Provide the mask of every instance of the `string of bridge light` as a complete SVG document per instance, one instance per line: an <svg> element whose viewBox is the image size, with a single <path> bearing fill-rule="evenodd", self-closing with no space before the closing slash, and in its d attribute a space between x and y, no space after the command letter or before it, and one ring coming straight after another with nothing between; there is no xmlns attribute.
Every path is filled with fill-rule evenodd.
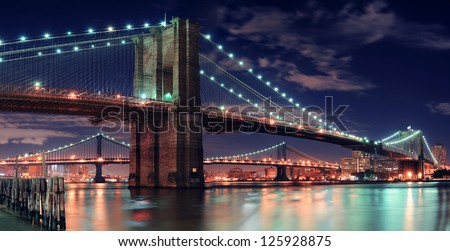
<svg viewBox="0 0 450 251"><path fill-rule="evenodd" d="M133 24L128 24L124 27L118 28L117 29L112 26L108 26L108 27L104 29L96 30L92 27L89 27L86 31L82 32L77 32L77 33L70 31L65 32L67 33L61 34L53 35L47 32L42 35L43 36L37 37L32 37L31 39L24 35L21 36L17 39L8 41L0 39L0 46L16 44L29 42L42 41L53 39L65 38L72 37L85 36L97 34L114 33L114 32L131 31L135 30L148 29L154 27L166 27L167 25L166 21L163 21L156 25L150 25L150 23L146 22L142 25L136 26L131 25Z"/></svg>
<svg viewBox="0 0 450 251"><path fill-rule="evenodd" d="M204 70L200 70L200 74L219 86L226 90L230 93L236 96L240 99L257 108L259 107L258 103L257 102L253 103L250 100L250 99L245 98L242 93L236 92L233 88L229 88L223 83L219 83L215 77L211 75L206 74ZM218 108L221 108L219 109L223 111L227 108L223 105ZM277 115L276 119L280 119ZM272 115L272 112L270 112L270 115ZM291 125L292 125L292 123L288 123Z"/></svg>
<svg viewBox="0 0 450 251"><path fill-rule="evenodd" d="M259 107L257 103L253 103L248 99L246 99L241 93L235 92L234 88L229 88L224 85L223 83L219 83L214 76L206 74L204 70L200 70L200 74L226 90L232 94L243 100L251 105L255 107ZM343 135L362 142L368 143L370 142L368 138L366 137L361 137L349 134L347 134L344 132L340 133ZM227 108L223 105L219 107L222 111L226 109ZM322 120L317 118L318 117L316 116L312 117L317 120L318 119L319 122L322 122ZM337 131L335 127L331 130L330 128L330 131ZM279 119L279 116L275 118ZM288 124L292 125L292 122ZM379 142L375 142L376 145Z"/></svg>
<svg viewBox="0 0 450 251"><path fill-rule="evenodd" d="M120 145L124 146L128 148L130 147L130 144L123 142L116 141L113 137L109 137L109 136L102 133L98 133L98 134L88 137L78 142L69 144L62 147L55 148L51 150L43 151L44 154L52 153L58 151L64 150L68 148L73 147L77 145L81 144L85 142L93 139L101 135L102 136L103 136L109 140ZM21 158L27 157L25 158L39 156L43 153L39 153L31 154L26 153L22 155L23 157Z"/></svg>
<svg viewBox="0 0 450 251"><path fill-rule="evenodd" d="M398 131L393 134L385 138L380 141L377 142L384 142L391 139L391 138L395 138L394 137L400 134L400 131Z"/></svg>
<svg viewBox="0 0 450 251"><path fill-rule="evenodd" d="M275 106L276 108L283 109L283 107L277 104L257 91L253 88L249 86L241 80L220 66L210 59L201 53L200 56L212 64L226 75L233 81L240 85L245 89L256 96L262 100L269 100L270 104ZM295 120L296 116L290 112L286 112L285 115L289 115L290 116Z"/></svg>
<svg viewBox="0 0 450 251"><path fill-rule="evenodd" d="M287 143L283 142L278 144L267 148L252 152L238 155L231 156L225 157L219 157L207 158L207 160L227 159L232 159L245 157L262 153L269 151L286 144Z"/></svg>
<svg viewBox="0 0 450 251"><path fill-rule="evenodd" d="M11 42L6 42L0 39L0 46L10 45L28 42L42 41L54 39L74 37L91 35L96 34L110 33L114 32L129 31L144 29L149 29L153 27L167 27L167 22L163 21L158 25L151 25L148 23L144 23L144 25L135 27L131 24L127 24L125 28L117 29L111 26L104 30L96 31L92 28L89 28L86 32L80 33L74 33L69 31L63 35L59 35L53 36L49 33L44 33L43 37L37 38L29 39L25 36L21 36L18 40L14 40ZM10 54L14 53L14 50L12 51L0 53L1 54ZM0 57L0 63L3 62L10 61ZM61 49L57 49L55 53L56 54L60 53ZM37 56L42 56L43 54L42 52L38 52ZM76 45L73 49L78 52L77 46ZM90 43L89 41L79 42L80 43ZM119 38L109 38L110 40ZM23 50L18 50L19 52ZM124 43L122 40L122 44Z"/></svg>
<svg viewBox="0 0 450 251"><path fill-rule="evenodd" d="M425 143L426 147L430 154L435 164L439 163L438 162L435 157L431 150L431 149L424 135L422 135L422 137Z"/></svg>
<svg viewBox="0 0 450 251"><path fill-rule="evenodd" d="M384 143L384 144L389 145L393 145L401 143L406 141L414 137L419 133L420 133L420 130L415 131L413 134L412 134L402 139L401 139L394 141Z"/></svg>
<svg viewBox="0 0 450 251"><path fill-rule="evenodd" d="M218 44L212 41L211 36L210 34L201 34L201 36L205 38L208 41L215 46L215 48L225 55L231 60L240 66L253 76L258 80L263 83L268 87L279 94L290 103L294 105L294 106L298 108L300 107L300 103L295 102L293 98L287 97L287 93L281 91L278 87L273 87L272 83L269 81L265 81L263 80L263 76L260 74L256 74L254 73L252 68L246 68L245 66L245 62L241 60L237 60L235 55L236 54L225 51L223 45Z"/></svg>
<svg viewBox="0 0 450 251"><path fill-rule="evenodd" d="M60 47L62 48L58 48L52 52L45 53L45 52L40 51L35 55L28 56L24 57L20 57L8 59L2 58L0 56L0 63L4 63L9 62L20 60L35 58L44 57L44 56L61 55L71 53L86 51L110 47L132 44L133 42L128 41L128 43L126 40L122 40L118 43L116 43L109 41L103 44L104 45L92 44L85 47L84 47L77 45L72 47L72 48L64 50L63 47L70 47L68 46L51 46L54 47ZM87 43L92 43L92 41L91 41Z"/></svg>
<svg viewBox="0 0 450 251"><path fill-rule="evenodd" d="M265 81L263 80L263 76L260 74L255 74L253 69L251 68L246 68L245 63L244 61L236 59L236 55L234 53L228 52L224 50L224 46L216 43L212 40L212 36L209 34L201 34L202 37L215 46L216 50L217 49L231 60L237 64L244 69L253 76L259 81L263 83L263 84L282 96L282 97L290 103L297 108L301 108L300 103L294 101L294 99L290 97L288 97L286 93L281 91L278 87L274 87L272 83L269 81ZM321 126L327 130L329 129L326 125L326 123L324 124L323 125L321 120L317 121ZM330 126L330 130L331 130L331 124ZM301 110L304 111L304 109Z"/></svg>
<svg viewBox="0 0 450 251"><path fill-rule="evenodd" d="M236 96L240 99L243 100L251 105L255 107L258 107L258 105L256 102L254 103L251 102L250 99L248 99L244 98L242 94L237 92L232 88L229 88L222 83L219 83L214 76L206 74L204 70L200 70L200 74L219 86L226 90L230 93L235 95ZM220 105L220 110L225 110L226 108L223 104L221 107Z"/></svg>

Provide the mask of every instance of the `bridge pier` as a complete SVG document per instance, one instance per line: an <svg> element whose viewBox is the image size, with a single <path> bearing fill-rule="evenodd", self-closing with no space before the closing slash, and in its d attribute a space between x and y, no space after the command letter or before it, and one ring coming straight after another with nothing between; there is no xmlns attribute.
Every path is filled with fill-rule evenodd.
<svg viewBox="0 0 450 251"><path fill-rule="evenodd" d="M420 180L424 178L424 170L423 165L424 167L423 160L399 160L399 174L401 175L401 179L404 180Z"/></svg>
<svg viewBox="0 0 450 251"><path fill-rule="evenodd" d="M187 20L174 18L169 26L152 28L152 34L135 37L135 56L134 95L140 98L149 98L171 102L176 106L154 111L150 106L150 111L144 111L130 119L131 139L129 187L168 187L187 188L204 187L202 133L200 91L199 60L198 49L199 25Z"/></svg>
<svg viewBox="0 0 450 251"><path fill-rule="evenodd" d="M96 173L95 177L93 181L95 182L93 183L104 183L106 182L104 177L102 175L102 164L95 164L96 168Z"/></svg>
<svg viewBox="0 0 450 251"><path fill-rule="evenodd" d="M287 170L286 166L276 166L277 171L277 175L275 179L273 180L278 181L289 181L289 178L287 176Z"/></svg>

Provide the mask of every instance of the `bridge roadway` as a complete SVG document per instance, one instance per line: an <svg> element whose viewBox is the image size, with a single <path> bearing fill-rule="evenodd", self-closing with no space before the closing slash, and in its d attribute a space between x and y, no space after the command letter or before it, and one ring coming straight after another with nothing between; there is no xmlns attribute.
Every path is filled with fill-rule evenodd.
<svg viewBox="0 0 450 251"><path fill-rule="evenodd" d="M147 112L149 108L158 111L176 111L177 106L170 102L151 100L145 100L117 95L99 95L95 93L82 92L73 90L37 87L21 85L10 85L0 84L0 112L17 112L70 115L88 116L92 122L96 124L120 117L124 120L128 120L131 114ZM313 127L294 125L286 122L227 112L212 108L202 108L203 120L203 127L207 132L216 133L221 133L241 131L273 134L313 140L335 144L350 149L356 149L396 159L417 159L417 156L401 149L387 146L373 141L359 138L336 131L326 131Z"/></svg>
<svg viewBox="0 0 450 251"><path fill-rule="evenodd" d="M241 165L264 166L282 166L300 168L307 168L330 169L339 169L339 165L328 163L312 163L308 161L301 161L297 162L288 160L287 161L277 160L252 160L248 159L244 160L232 159L207 159L203 161L203 165ZM130 158L92 158L90 159L59 159L55 160L49 159L44 162L48 165L67 165L90 164L130 164ZM22 166L42 165L44 163L40 160L30 160L28 161L18 160L17 165ZM16 165L16 163L15 159L9 159L5 160L0 160L0 165L8 166L12 166Z"/></svg>

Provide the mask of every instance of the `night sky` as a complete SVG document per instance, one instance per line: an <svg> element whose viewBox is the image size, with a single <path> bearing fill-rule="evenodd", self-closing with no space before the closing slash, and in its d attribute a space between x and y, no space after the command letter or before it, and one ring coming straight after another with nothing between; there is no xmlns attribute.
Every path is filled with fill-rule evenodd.
<svg viewBox="0 0 450 251"><path fill-rule="evenodd" d="M0 40L13 40L24 34L28 36L39 36L45 32L62 33L68 30L82 31L92 26L104 29L110 25L119 27L128 24L158 23L163 20L166 12L168 18L175 16L192 19L202 24L202 32L211 34L215 40L224 44L235 53L250 60L257 70L277 83L305 105L315 105L323 107L325 96L334 96L335 105L350 105L344 115L345 125L355 134L377 140L410 126L414 129L422 129L431 145L438 143L450 146L449 122L450 116L450 0L422 1L223 1L205 3L201 1L130 1L101 2L89 1L8 1L2 3L0 19ZM70 143L98 132L100 128L91 126L86 118L61 116L1 113L0 118L0 157L12 157L17 153L34 152ZM351 151L334 145L298 139L267 135L230 134L226 135L206 135L204 141L205 157L237 153L254 150L284 141L301 150L324 160L338 161L340 157L349 156ZM127 135L117 135L127 141Z"/></svg>

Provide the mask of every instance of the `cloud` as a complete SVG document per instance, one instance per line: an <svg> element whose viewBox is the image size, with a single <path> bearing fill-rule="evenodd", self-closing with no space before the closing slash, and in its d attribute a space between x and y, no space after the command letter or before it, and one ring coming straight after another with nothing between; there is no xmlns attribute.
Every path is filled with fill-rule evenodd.
<svg viewBox="0 0 450 251"><path fill-rule="evenodd" d="M372 43L381 40L392 32L397 22L397 18L395 14L387 9L387 7L385 3L381 1L376 1L371 3L370 3L361 11L357 10L353 5L349 4L344 7L339 14L338 22L335 24L335 28L344 35L351 36L350 39L361 39L361 42L366 43Z"/></svg>
<svg viewBox="0 0 450 251"><path fill-rule="evenodd" d="M436 103L433 102L428 104L427 105L431 111L431 112L436 113L442 114L443 115L450 116L450 102L446 102Z"/></svg>
<svg viewBox="0 0 450 251"><path fill-rule="evenodd" d="M76 138L77 135L69 132L63 131L60 129L75 128L79 128L91 126L90 123L82 118L73 116L58 116L31 114L20 114L0 113L0 144L7 144L11 143L16 144L25 144L42 145L51 138Z"/></svg>
<svg viewBox="0 0 450 251"><path fill-rule="evenodd" d="M60 137L69 138L73 138L77 136L71 133L52 130L40 129L30 129L8 128L2 128L0 124L0 144L16 143L17 144L29 144L42 145L50 138Z"/></svg>
<svg viewBox="0 0 450 251"><path fill-rule="evenodd" d="M446 28L439 24L422 24L415 22L404 20L392 11L384 1L374 1L367 4L362 11L351 4L346 5L339 14L335 26L335 30L340 33L349 36L349 39L358 40L363 43L370 44L385 39L390 39L401 43L403 46L437 50L446 50L450 49L450 39L446 32Z"/></svg>
<svg viewBox="0 0 450 251"><path fill-rule="evenodd" d="M359 82L355 82L350 80L340 79L337 74L329 75L309 75L303 74L293 70L290 75L291 76L286 77L286 80L298 83L304 87L311 90L322 91L326 90L347 91L362 91L373 88L375 86L369 83Z"/></svg>
<svg viewBox="0 0 450 251"><path fill-rule="evenodd" d="M265 68L271 67L288 75L277 74L280 78L296 83L303 88L311 90L330 90L363 92L377 87L352 71L351 66L353 55L359 48L384 40L393 41L403 46L426 49L439 50L445 50L450 49L450 40L447 29L439 24L425 24L404 20L391 10L384 1L377 0L358 5L353 3L346 4L337 10L329 10L316 1L308 1L300 8L296 10L283 10L277 7L269 6L259 6L243 7L236 9L229 7L220 7L218 11L221 27L230 33L226 40L245 40L253 42L253 46L271 50L276 53L272 61L280 60L293 65L288 73L280 63L277 68L270 64L268 57L259 57L258 62L259 66ZM296 54L300 56L295 59Z"/></svg>
<svg viewBox="0 0 450 251"><path fill-rule="evenodd" d="M268 57L263 57L258 59L259 66L265 68L273 68L279 72L285 73L278 75L283 79L298 84L303 88L313 90L361 91L367 90L375 86L369 83L357 81L348 73L348 64L351 60L351 55L343 55L331 46L321 45L317 37L314 32L298 32L297 22L308 18L312 19L311 22L317 23L324 19L330 19L330 14L322 9L316 9L315 12L285 12L275 7L242 8L236 11L223 7L220 12L224 21L222 26L229 31L231 36L242 37L268 49L272 49L278 53L278 58L271 63ZM292 55L297 54L301 55L303 60L309 61L314 67L315 74L299 71L300 66L291 61L279 59L284 54ZM284 67L289 66L289 71ZM311 4L307 8L312 8Z"/></svg>

